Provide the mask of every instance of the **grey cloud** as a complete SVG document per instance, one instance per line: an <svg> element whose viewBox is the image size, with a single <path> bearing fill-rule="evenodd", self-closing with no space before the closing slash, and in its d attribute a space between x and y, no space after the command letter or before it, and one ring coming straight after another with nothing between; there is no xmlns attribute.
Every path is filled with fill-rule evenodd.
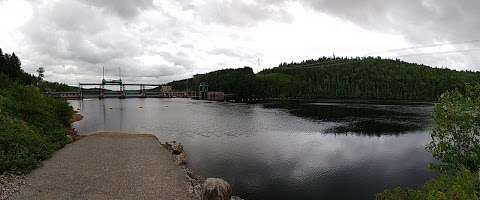
<svg viewBox="0 0 480 200"><path fill-rule="evenodd" d="M480 38L477 33L480 29L480 1L474 0L453 1L449 0L365 0L361 1L355 0L258 0L253 4L242 1L208 1L204 4L196 5L191 4L189 0L181 0L185 4L186 9L192 9L206 21L218 23L226 25L245 26L251 25L268 19L288 22L291 17L288 13L288 2L297 2L308 8L349 21L366 29L388 33L400 34L413 44L427 44L439 42L455 42L473 40ZM474 65L477 57L470 53L464 53L459 55L454 55L451 60L461 61L466 65ZM408 60L424 62L434 60L440 56L435 55L425 56L421 58L408 58ZM469 44L456 48L465 49L477 47L480 43ZM441 66L441 62L429 62ZM409 53L417 53L414 49Z"/></svg>
<svg viewBox="0 0 480 200"><path fill-rule="evenodd" d="M402 34L408 39L414 42L439 41L456 41L469 40L478 38L475 30L480 30L480 1L474 0L453 1L449 0L404 0L400 1L390 0L367 0L363 1L347 0L298 0L303 3L311 6L316 10L346 19L366 28L371 28L383 31L387 31L398 32Z"/></svg>
<svg viewBox="0 0 480 200"><path fill-rule="evenodd" d="M143 10L149 9L154 7L153 2L152 0L81 0L79 1L85 2L89 4L103 9L108 12L111 12L121 17L128 19L134 18L135 17Z"/></svg>
<svg viewBox="0 0 480 200"><path fill-rule="evenodd" d="M224 54L222 55L225 55L235 57L242 57L244 56L240 53L233 50L224 48L218 48L216 49L215 49L209 52L216 55Z"/></svg>
<svg viewBox="0 0 480 200"><path fill-rule="evenodd" d="M347 20L365 28L391 33L399 33L414 43L422 43L448 41L462 41L478 39L477 33L480 28L480 0L465 0L459 1L443 0L361 0L257 0L250 2L239 0L206 0L199 4L194 4L192 0L178 0L186 9L193 10L207 23L215 22L220 24L241 26L250 25L269 19L287 22L293 17L288 14L288 2L297 2L311 9Z"/></svg>
<svg viewBox="0 0 480 200"><path fill-rule="evenodd" d="M221 48L217 48L208 52L211 54L216 55L222 55L244 59L252 59L256 56L254 54L248 53L245 52L240 50L234 49ZM258 57L258 54L257 55Z"/></svg>
<svg viewBox="0 0 480 200"><path fill-rule="evenodd" d="M195 17L193 21L180 19L183 15L179 18L176 14L176 9L162 8L160 1L144 0L70 0L54 1L29 0L34 6L34 16L21 30L24 40L23 55L29 58L25 61L27 69L34 72L34 66L41 65L47 67L47 76L55 77L71 83L70 76L88 80L97 78L99 66L104 65L114 73L119 66L125 71L126 79L153 80L169 80L199 69L196 65L203 59L218 55L230 57L235 61L248 59L254 60L260 53L229 46L202 47L196 40L202 40L202 34L208 34L208 24L216 23L215 28L239 27L256 25L267 20L290 22L293 16L289 14L289 2L298 2L307 8L349 21L369 30L400 34L414 44L428 44L434 42L454 42L478 39L477 33L480 28L480 1L472 0L455 1L447 0L363 0L260 0L254 1L232 0L176 0L167 2L175 4ZM465 53L442 59L433 56L418 58L408 58L408 62L437 63L439 67L463 64L468 67L480 62L474 54ZM134 58L144 55L155 55L166 61L169 65L146 65ZM480 42L461 46L468 49L480 45ZM141 13L149 9L155 9L154 12Z"/></svg>
<svg viewBox="0 0 480 200"><path fill-rule="evenodd" d="M47 79L52 78L71 84L81 80L89 81L98 79L100 66L105 66L108 72L116 77L118 73L118 68L122 68L127 76L126 79L133 77L137 79L147 79L152 83L156 76L157 81L166 80L168 76L182 73L184 69L174 66L148 66L135 58L144 55L146 48L150 45L155 45L155 37L159 35L174 41L176 37L182 37L159 29L138 30L121 18L113 17L99 9L76 0L64 0L50 4L35 4L34 15L30 21L22 27L22 31L25 41L23 53L28 56L24 63L24 68L28 71L33 72L37 66L45 66L47 71ZM193 62L185 54L171 55L169 59L180 65L193 66Z"/></svg>
<svg viewBox="0 0 480 200"><path fill-rule="evenodd" d="M59 2L55 4L50 8L52 11L46 14L49 19L61 30L72 31L81 31L82 33L93 34L100 32L106 28L105 24L108 24L104 17L100 15L100 13L86 5L81 3L77 1L68 0Z"/></svg>
<svg viewBox="0 0 480 200"><path fill-rule="evenodd" d="M186 69L191 69L194 65L195 63L193 59L188 54L181 51L177 53L174 54L169 52L163 51L157 52L153 51L150 53L161 56L164 60L173 64L173 66L180 66Z"/></svg>
<svg viewBox="0 0 480 200"><path fill-rule="evenodd" d="M364 0L360 1L356 0L294 0L310 8L320 12L347 20L366 29L388 33L393 33L402 35L406 40L414 44L448 43L475 40L480 38L477 33L480 29L480 1L476 0L464 0L460 1L444 0ZM479 70L477 56L470 52L463 52L463 53L444 55L424 55L415 57L403 58L413 62L427 63L439 66L443 66L452 64L454 60L458 63L465 66L456 68L463 69L469 66L477 65L477 70ZM455 48L461 50L474 48L478 48L480 43L473 43L467 45L455 46ZM413 49L399 53L422 53L417 49Z"/></svg>
<svg viewBox="0 0 480 200"><path fill-rule="evenodd" d="M287 22L291 21L293 17L289 15L284 6L284 1L278 0L260 0L249 3L239 0L228 0L222 1L208 0L204 3L199 5L193 5L187 0L182 1L186 6L183 8L194 10L201 18L206 23L219 23L224 25L243 26L248 26L253 25L259 22L271 19L272 20Z"/></svg>

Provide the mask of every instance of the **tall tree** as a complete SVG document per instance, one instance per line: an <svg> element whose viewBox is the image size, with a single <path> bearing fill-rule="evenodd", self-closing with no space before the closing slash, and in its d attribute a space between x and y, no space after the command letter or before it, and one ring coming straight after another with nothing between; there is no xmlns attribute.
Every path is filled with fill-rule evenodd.
<svg viewBox="0 0 480 200"><path fill-rule="evenodd" d="M37 69L38 77L41 81L44 77L44 73L45 71L43 67L40 67Z"/></svg>

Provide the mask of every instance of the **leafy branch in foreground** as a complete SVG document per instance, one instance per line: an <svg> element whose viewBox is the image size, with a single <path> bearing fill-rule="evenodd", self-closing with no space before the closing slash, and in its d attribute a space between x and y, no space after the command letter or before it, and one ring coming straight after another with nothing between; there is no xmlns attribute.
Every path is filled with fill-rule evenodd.
<svg viewBox="0 0 480 200"><path fill-rule="evenodd" d="M435 108L434 117L435 125L431 134L432 140L427 147L434 157L443 162L436 167L442 171L447 170L456 170L464 168L474 171L478 171L480 164L480 85L471 86L467 85L465 95L457 91L443 93L439 103Z"/></svg>
<svg viewBox="0 0 480 200"><path fill-rule="evenodd" d="M480 85L467 85L464 93L457 91L452 91L444 93L435 107L434 114L434 126L431 135L433 140L427 145L427 149L431 152L433 156L442 163L431 166L442 174L435 179L428 181L420 190L397 188L385 191L376 195L376 200L476 200L480 199L480 172L478 171L480 166Z"/></svg>
<svg viewBox="0 0 480 200"><path fill-rule="evenodd" d="M403 189L399 187L389 190L388 189L376 195L377 200L479 200L479 192L480 182L477 174L473 173L468 170L462 170L453 175L441 175L434 180L431 180L426 183L421 190L407 189Z"/></svg>

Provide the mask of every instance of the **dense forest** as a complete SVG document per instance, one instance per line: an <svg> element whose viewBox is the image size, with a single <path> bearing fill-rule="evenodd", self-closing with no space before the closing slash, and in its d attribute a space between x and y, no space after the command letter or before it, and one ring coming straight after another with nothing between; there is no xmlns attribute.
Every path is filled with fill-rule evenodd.
<svg viewBox="0 0 480 200"><path fill-rule="evenodd" d="M377 57L348 58L332 57L323 57L315 60L308 60L297 63L282 63L277 67L264 70L256 74L248 67L237 69L227 69L196 75L192 78L168 83L178 90L197 90L200 82L208 83L210 91L221 91L234 94L240 98L288 98L311 99L323 98L372 99L417 100L436 100L444 91L455 89L463 91L466 83L480 83L480 72L458 71L448 69L434 68L428 66L405 62L400 60L384 59Z"/></svg>
<svg viewBox="0 0 480 200"><path fill-rule="evenodd" d="M60 100L47 97L42 94L43 91L38 86L41 79L32 75L25 73L21 68L21 64L20 60L14 53L10 54L3 54L0 49L0 173L7 171L28 171L32 169L42 160L47 158L56 150L64 146L69 141L65 134L65 128L70 127L70 119L73 111L67 102Z"/></svg>

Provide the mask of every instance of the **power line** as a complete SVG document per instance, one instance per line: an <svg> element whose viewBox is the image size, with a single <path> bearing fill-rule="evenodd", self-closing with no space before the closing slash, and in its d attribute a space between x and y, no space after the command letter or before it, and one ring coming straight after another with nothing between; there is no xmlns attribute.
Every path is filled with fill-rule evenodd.
<svg viewBox="0 0 480 200"><path fill-rule="evenodd" d="M320 67L340 65L356 63L362 62L364 60L359 60L344 62L337 62L339 61L334 59L332 60L326 61L300 65L296 65L292 67L280 67L280 69L304 69ZM473 40L457 42L452 42L436 44L429 44L409 47L403 48L392 49L378 52L376 53L382 53L391 52L402 51L432 47L443 46L447 45L462 44L476 43L480 42L480 40L476 39L478 40ZM480 48L475 48L473 49L468 49L448 51L433 52L427 53L421 53L409 54L393 56L391 57L394 58L405 57L422 56L446 54L461 53L477 51L480 51ZM362 57L372 57L371 53ZM328 64L332 62L334 64Z"/></svg>
<svg viewBox="0 0 480 200"><path fill-rule="evenodd" d="M475 39L477 40L472 40L456 42L439 43L433 44L429 44L414 46L402 48L391 49L382 51L374 52L369 53L365 55L365 56L382 53L387 53L394 52L411 50L418 49L433 47L436 47L448 45L469 44L472 43L479 43L480 41L480 39Z"/></svg>
<svg viewBox="0 0 480 200"><path fill-rule="evenodd" d="M420 56L433 55L446 54L461 53L477 51L480 51L480 48L477 48L473 49L466 49L460 50L446 51L436 52L424 53L412 54L400 55L394 57L405 57Z"/></svg>

